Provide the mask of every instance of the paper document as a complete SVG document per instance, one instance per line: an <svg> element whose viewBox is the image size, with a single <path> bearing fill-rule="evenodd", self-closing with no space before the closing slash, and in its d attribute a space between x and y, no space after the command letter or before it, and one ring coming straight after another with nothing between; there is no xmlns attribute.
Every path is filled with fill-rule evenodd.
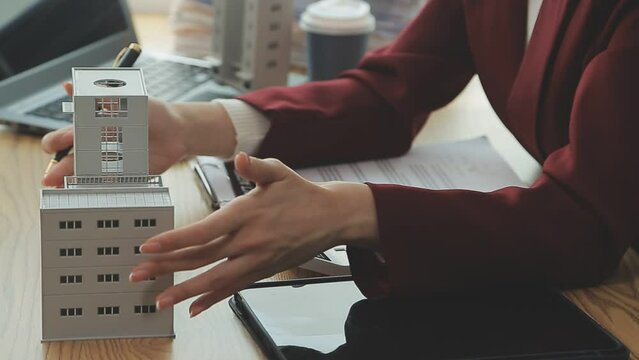
<svg viewBox="0 0 639 360"><path fill-rule="evenodd" d="M366 182L382 184L396 184L437 190L442 189L461 189L488 192L510 186L528 187L519 178L492 146L486 136L474 139L447 143L423 145L412 148L409 153L400 157L303 169L296 170L303 177L314 182L333 181Z"/></svg>

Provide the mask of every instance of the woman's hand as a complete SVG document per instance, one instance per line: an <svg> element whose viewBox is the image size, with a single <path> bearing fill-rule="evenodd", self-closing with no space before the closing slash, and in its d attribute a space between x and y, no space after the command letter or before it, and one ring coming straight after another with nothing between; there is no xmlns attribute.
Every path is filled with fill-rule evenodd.
<svg viewBox="0 0 639 360"><path fill-rule="evenodd" d="M233 155L235 147L235 133L232 123L221 105L214 103L180 103L170 104L154 98L149 98L148 107L149 129L149 174L160 174L177 162L188 156L204 154L226 157ZM42 141L42 146L45 152L51 154L69 147L73 145L74 141L73 127L69 126L46 134ZM73 154L62 159L42 180L42 184L46 186L62 186L65 176L73 175L74 165ZM64 88L71 97L73 90L71 83L65 83Z"/></svg>
<svg viewBox="0 0 639 360"><path fill-rule="evenodd" d="M201 295L190 307L190 315L194 316L221 300L259 280L307 261L320 252L339 244L357 245L374 248L377 243L377 223L373 197L368 187L364 184L342 183L315 184L307 181L277 160L271 159L262 160L241 154L235 158L236 169L241 176L256 183L257 187L246 195L238 198L199 222L183 228L169 231L151 238L140 247L143 253L156 255L133 269L129 279L134 282L183 270L191 270L223 260L209 270L191 279L167 289L156 298L158 309L166 308L194 296Z"/></svg>

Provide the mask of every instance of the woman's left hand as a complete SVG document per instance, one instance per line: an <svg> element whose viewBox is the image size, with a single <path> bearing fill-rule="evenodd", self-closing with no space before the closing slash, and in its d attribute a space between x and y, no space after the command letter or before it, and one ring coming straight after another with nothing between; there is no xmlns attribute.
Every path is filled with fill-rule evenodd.
<svg viewBox="0 0 639 360"><path fill-rule="evenodd" d="M157 308L162 309L194 296L201 295L191 304L190 313L193 317L225 298L259 280L303 263L322 251L340 244L352 245L373 248L377 247L377 222L374 201L370 189L365 184L343 183L334 182L318 184L307 181L276 159L263 160L240 154L235 159L236 169L240 176L256 183L257 187L247 194L236 199L199 222L185 227L160 234L146 241L141 247L142 253L155 255L134 268L130 276L131 281L138 282L149 278L184 270L191 270L220 261L210 269L188 280L167 289L157 297Z"/></svg>

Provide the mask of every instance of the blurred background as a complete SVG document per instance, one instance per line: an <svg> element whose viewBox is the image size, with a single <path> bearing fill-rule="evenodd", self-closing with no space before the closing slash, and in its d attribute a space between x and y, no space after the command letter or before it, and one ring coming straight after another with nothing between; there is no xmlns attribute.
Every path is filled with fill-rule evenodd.
<svg viewBox="0 0 639 360"><path fill-rule="evenodd" d="M169 15L169 27L171 36L167 41L171 48L165 50L191 57L205 57L211 54L212 20L214 10L211 0L128 0L134 14L158 15L160 20L162 15ZM377 21L377 30L370 39L369 48L376 48L384 45L393 40L417 13L426 0L368 0ZM292 60L294 67L303 69L306 63L305 40L304 32L295 24L293 30L293 39ZM307 5L317 0L295 0L295 15L297 20Z"/></svg>

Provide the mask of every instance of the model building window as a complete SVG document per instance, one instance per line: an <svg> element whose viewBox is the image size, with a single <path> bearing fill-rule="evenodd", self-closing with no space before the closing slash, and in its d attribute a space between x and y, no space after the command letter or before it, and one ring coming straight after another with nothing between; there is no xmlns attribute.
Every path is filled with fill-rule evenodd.
<svg viewBox="0 0 639 360"><path fill-rule="evenodd" d="M61 308L60 311L60 316L63 317L67 317L82 316L83 313L83 309L81 308Z"/></svg>
<svg viewBox="0 0 639 360"><path fill-rule="evenodd" d="M155 313L156 311L156 306L154 305L135 305L134 308L134 313L136 314L140 314Z"/></svg>
<svg viewBox="0 0 639 360"><path fill-rule="evenodd" d="M118 273L114 273L116 274L98 274L97 276L97 280L99 283L112 282L119 282L120 278Z"/></svg>
<svg viewBox="0 0 639 360"><path fill-rule="evenodd" d="M135 246L134 249L134 254L141 254L140 247L141 246Z"/></svg>
<svg viewBox="0 0 639 360"><path fill-rule="evenodd" d="M63 248L59 250L60 257L61 256L65 257L70 256L82 256L82 249L80 248Z"/></svg>
<svg viewBox="0 0 639 360"><path fill-rule="evenodd" d="M119 315L120 311L119 306L107 306L105 307L98 307L97 310L98 315Z"/></svg>
<svg viewBox="0 0 639 360"><path fill-rule="evenodd" d="M60 221L59 224L59 229L67 230L72 229L81 229L82 227L82 222L80 221L75 220L73 221Z"/></svg>
<svg viewBox="0 0 639 360"><path fill-rule="evenodd" d="M77 284L82 283L82 279L83 279L82 275L62 275L64 276L60 276L60 283L63 284Z"/></svg>
<svg viewBox="0 0 639 360"><path fill-rule="evenodd" d="M119 255L119 247L98 247L97 250L97 255L101 256L105 255L108 256L115 255Z"/></svg>
<svg viewBox="0 0 639 360"><path fill-rule="evenodd" d="M269 27L270 31L277 31L281 28L281 24L278 22L273 22L269 24Z"/></svg>
<svg viewBox="0 0 639 360"><path fill-rule="evenodd" d="M267 44L267 48L270 50L274 50L278 49L280 45L278 41L272 41Z"/></svg>
<svg viewBox="0 0 639 360"><path fill-rule="evenodd" d="M122 127L116 126L107 126L105 127L101 127L101 170L103 174L119 174L123 173L123 136Z"/></svg>
<svg viewBox="0 0 639 360"><path fill-rule="evenodd" d="M95 98L95 116L99 118L110 117L108 118L117 117L128 117L128 102L127 98Z"/></svg>
<svg viewBox="0 0 639 360"><path fill-rule="evenodd" d="M156 227L156 219L135 219L134 222L134 226L139 228L140 227Z"/></svg>
<svg viewBox="0 0 639 360"><path fill-rule="evenodd" d="M97 227L100 228L119 228L119 220L98 220L97 223Z"/></svg>

